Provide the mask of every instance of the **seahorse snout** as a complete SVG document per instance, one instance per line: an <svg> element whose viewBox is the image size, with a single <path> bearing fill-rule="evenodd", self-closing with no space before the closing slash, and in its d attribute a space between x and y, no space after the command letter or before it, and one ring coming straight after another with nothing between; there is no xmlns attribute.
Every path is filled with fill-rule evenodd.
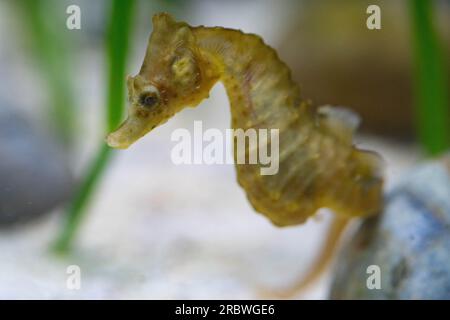
<svg viewBox="0 0 450 320"><path fill-rule="evenodd" d="M144 122L130 117L122 123L118 129L111 133L106 137L106 142L110 147L118 149L126 149L137 140L148 132L147 127Z"/></svg>
<svg viewBox="0 0 450 320"><path fill-rule="evenodd" d="M124 141L120 136L118 136L116 132L109 134L106 138L106 142L110 147L118 149L124 149L128 148L129 144Z"/></svg>

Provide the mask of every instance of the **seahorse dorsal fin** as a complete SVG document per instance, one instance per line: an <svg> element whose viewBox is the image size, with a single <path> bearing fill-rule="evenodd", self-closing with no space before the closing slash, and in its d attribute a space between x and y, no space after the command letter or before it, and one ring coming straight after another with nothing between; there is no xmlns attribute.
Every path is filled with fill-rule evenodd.
<svg viewBox="0 0 450 320"><path fill-rule="evenodd" d="M360 123L360 119L358 115L347 108L335 106L326 105L318 108L317 114L318 114L320 125L323 126L338 137L344 141L352 142L353 135Z"/></svg>

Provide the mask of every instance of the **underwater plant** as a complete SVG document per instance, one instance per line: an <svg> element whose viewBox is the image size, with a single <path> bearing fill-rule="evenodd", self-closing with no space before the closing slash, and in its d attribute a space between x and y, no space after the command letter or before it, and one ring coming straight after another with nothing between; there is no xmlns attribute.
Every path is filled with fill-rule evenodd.
<svg viewBox="0 0 450 320"><path fill-rule="evenodd" d="M134 1L128 1L114 0L111 9L111 17L108 32L107 48L108 68L108 87L106 121L105 125L108 130L115 127L122 117L124 95L123 88L125 83L124 78L126 63L128 52L128 35L131 30L132 18L134 10ZM53 248L59 253L63 253L67 252L84 213L88 200L105 170L112 154L110 149L106 145L102 144L89 167L87 173L83 178L69 206L64 226Z"/></svg>
<svg viewBox="0 0 450 320"><path fill-rule="evenodd" d="M415 60L415 99L416 119L418 130L418 137L425 151L431 155L437 155L442 153L450 148L450 102L448 90L449 86L444 57L438 35L435 30L433 18L433 3L429 1L412 0L410 3L410 9L412 25Z"/></svg>

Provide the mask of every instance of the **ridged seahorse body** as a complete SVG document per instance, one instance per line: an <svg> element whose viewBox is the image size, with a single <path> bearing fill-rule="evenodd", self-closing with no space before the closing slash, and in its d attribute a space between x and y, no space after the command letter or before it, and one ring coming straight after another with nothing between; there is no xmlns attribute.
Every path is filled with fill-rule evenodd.
<svg viewBox="0 0 450 320"><path fill-rule="evenodd" d="M278 226L284 226L302 223L320 208L327 206L343 217L364 216L379 212L382 201L382 179L380 171L380 158L373 152L358 150L353 144L352 137L358 123L357 117L348 110L328 106L315 109L301 98L299 87L291 78L290 71L272 48L265 44L259 36L221 27L192 27L185 23L174 21L168 14L157 14L153 19L154 27L141 70L137 76L128 78L130 104L128 118L118 130L108 136L108 144L113 147L125 148L187 106L195 106L205 99L213 85L219 80L223 83L230 101L232 117L232 128L279 129L279 172L274 175L260 175L260 165L248 164L236 164L238 181L245 191L252 206Z"/></svg>

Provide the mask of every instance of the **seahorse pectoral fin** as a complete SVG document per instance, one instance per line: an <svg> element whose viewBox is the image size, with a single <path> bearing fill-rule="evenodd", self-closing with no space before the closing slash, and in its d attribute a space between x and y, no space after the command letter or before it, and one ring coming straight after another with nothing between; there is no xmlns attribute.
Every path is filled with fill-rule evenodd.
<svg viewBox="0 0 450 320"><path fill-rule="evenodd" d="M354 133L358 127L360 123L360 117L355 113L348 109L343 107L339 107L335 106L326 105L318 108L317 113L319 119L320 125L324 127L332 132L337 136L345 141L352 142L352 138Z"/></svg>

